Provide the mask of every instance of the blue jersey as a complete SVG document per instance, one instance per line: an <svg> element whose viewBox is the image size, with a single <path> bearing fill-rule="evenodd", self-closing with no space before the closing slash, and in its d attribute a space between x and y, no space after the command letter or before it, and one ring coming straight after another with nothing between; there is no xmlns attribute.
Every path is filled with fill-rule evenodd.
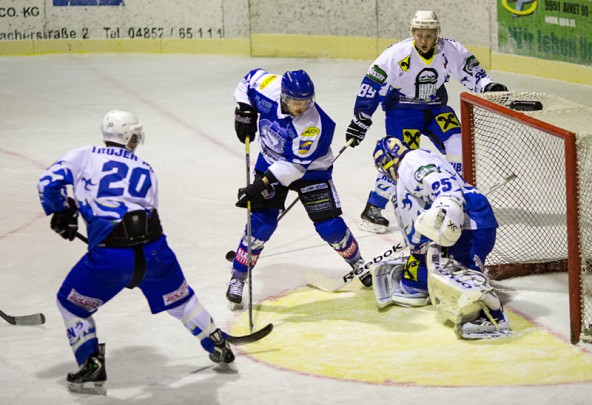
<svg viewBox="0 0 592 405"><path fill-rule="evenodd" d="M296 117L283 112L281 106L281 76L269 73L262 69L254 69L245 76L238 85L234 93L234 101L251 105L259 112L259 142L260 152L254 169L263 172L270 170L282 185L287 187L296 180L327 180L331 178L333 156L331 145L335 128L335 124L323 110L315 103L301 115Z"/></svg>
<svg viewBox="0 0 592 405"><path fill-rule="evenodd" d="M90 249L99 244L122 219L126 212L131 211L144 210L148 212L158 208L157 180L150 165L131 152L121 147L100 147L90 146L69 151L42 174L38 184L39 197L46 215L62 211L66 206L67 186L71 186L82 217L86 222Z"/></svg>

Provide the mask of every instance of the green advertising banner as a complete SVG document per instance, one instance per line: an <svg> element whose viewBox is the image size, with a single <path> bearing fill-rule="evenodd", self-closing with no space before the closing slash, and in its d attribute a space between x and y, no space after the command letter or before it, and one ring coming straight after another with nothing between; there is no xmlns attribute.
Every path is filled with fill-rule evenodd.
<svg viewBox="0 0 592 405"><path fill-rule="evenodd" d="M556 0L519 0L515 1L507 0L498 0L498 35L500 52L544 59L561 61L583 65L592 66L592 0L572 0L568 1Z"/></svg>

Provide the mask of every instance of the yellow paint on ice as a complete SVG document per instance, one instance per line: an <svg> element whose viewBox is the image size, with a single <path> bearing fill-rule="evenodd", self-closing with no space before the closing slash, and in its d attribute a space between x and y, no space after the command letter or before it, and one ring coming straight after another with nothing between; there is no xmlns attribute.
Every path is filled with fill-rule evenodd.
<svg viewBox="0 0 592 405"><path fill-rule="evenodd" d="M255 329L270 322L274 323L274 330L268 337L256 343L243 346L239 349L259 361L281 368L307 374L372 383L432 386L458 386L537 385L592 381L592 354L576 347L508 310L513 335L508 338L490 340L468 341L457 339L450 325L442 321L433 307L407 308L391 306L379 311L376 306L373 291L351 288L341 293L328 293L307 287L290 292L285 296L262 302L254 307ZM231 329L232 334L244 334L248 329L248 311L238 316Z"/></svg>

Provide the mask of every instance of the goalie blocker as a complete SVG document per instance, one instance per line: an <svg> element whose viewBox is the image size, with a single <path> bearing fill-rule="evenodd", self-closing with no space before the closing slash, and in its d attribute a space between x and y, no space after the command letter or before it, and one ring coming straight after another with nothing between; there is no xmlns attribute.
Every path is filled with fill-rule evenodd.
<svg viewBox="0 0 592 405"><path fill-rule="evenodd" d="M454 331L459 338L468 339L485 339L509 336L510 332L508 319L504 312L500 301L490 284L488 277L483 273L463 267L457 262L452 259L442 259L441 249L439 245L431 243L428 248L427 258L428 276L428 289L429 295L419 291L409 291L400 282L408 258L401 258L381 263L371 268L375 296L379 309L392 304L409 307L425 306L431 302L442 316L454 324Z"/></svg>

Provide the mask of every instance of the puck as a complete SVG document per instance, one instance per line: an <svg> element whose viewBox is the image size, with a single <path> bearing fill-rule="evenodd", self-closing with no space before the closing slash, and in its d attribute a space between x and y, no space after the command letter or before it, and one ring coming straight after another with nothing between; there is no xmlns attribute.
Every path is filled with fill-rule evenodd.
<svg viewBox="0 0 592 405"><path fill-rule="evenodd" d="M225 257L227 261L233 261L235 256L235 252L231 250L232 251L228 251Z"/></svg>

